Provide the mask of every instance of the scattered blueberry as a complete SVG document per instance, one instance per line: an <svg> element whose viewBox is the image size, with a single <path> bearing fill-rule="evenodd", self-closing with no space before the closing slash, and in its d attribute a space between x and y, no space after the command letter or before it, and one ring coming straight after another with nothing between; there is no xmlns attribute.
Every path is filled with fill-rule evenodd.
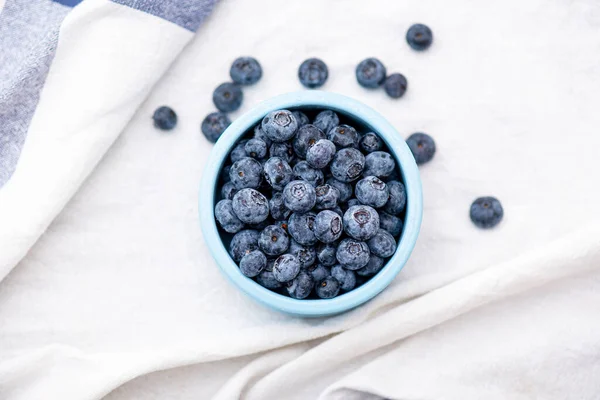
<svg viewBox="0 0 600 400"><path fill-rule="evenodd" d="M215 208L215 217L221 226L226 232L231 233L235 233L243 229L244 224L236 215L233 210L232 201L224 199L218 202Z"/></svg>
<svg viewBox="0 0 600 400"><path fill-rule="evenodd" d="M470 216L471 220L477 227L485 229L493 228L502 220L504 213L503 208L499 200L494 197L487 196L477 198L472 204L470 208Z"/></svg>
<svg viewBox="0 0 600 400"><path fill-rule="evenodd" d="M327 209L331 209L338 205L337 204L339 199L339 191L337 188L333 187L328 184L318 186L315 188L316 200L315 208L320 210Z"/></svg>
<svg viewBox="0 0 600 400"><path fill-rule="evenodd" d="M239 264L240 270L245 276L250 277L254 277L261 273L265 269L267 262L267 258L261 251L255 250L247 254L241 259Z"/></svg>
<svg viewBox="0 0 600 400"><path fill-rule="evenodd" d="M372 254L384 258L391 257L396 250L396 242L393 236L388 232L382 229L379 229L375 236L368 240L367 244Z"/></svg>
<svg viewBox="0 0 600 400"><path fill-rule="evenodd" d="M408 30L406 36L406 40L410 47L415 50L420 51L427 49L431 44L433 40L433 35L431 29L427 26L423 24L413 24Z"/></svg>
<svg viewBox="0 0 600 400"><path fill-rule="evenodd" d="M359 63L356 69L356 76L358 83L362 86L366 88L376 88L382 85L386 77L386 69L384 65L378 59L374 58L368 58Z"/></svg>
<svg viewBox="0 0 600 400"><path fill-rule="evenodd" d="M315 126L323 132L326 133L330 130L339 125L339 119L338 115L334 112L330 110L326 110L319 113L316 117L313 123Z"/></svg>
<svg viewBox="0 0 600 400"><path fill-rule="evenodd" d="M357 270L368 264L370 253L369 248L365 242L347 238L341 241L336 253L336 257L339 263L343 265L346 269L353 270Z"/></svg>
<svg viewBox="0 0 600 400"><path fill-rule="evenodd" d="M280 158L290 164L294 158L294 153L292 145L289 143L280 143L276 142L271 145L269 149L269 153L270 157L276 157Z"/></svg>
<svg viewBox="0 0 600 400"><path fill-rule="evenodd" d="M295 152L300 158L305 159L307 155L307 151L313 146L320 140L325 138L325 134L319 129L313 125L307 124L299 128L296 136L293 141L293 148Z"/></svg>
<svg viewBox="0 0 600 400"><path fill-rule="evenodd" d="M360 151L353 148L344 148L337 152L330 166L331 172L334 178L340 181L348 183L357 179L363 171L365 164L365 156Z"/></svg>
<svg viewBox="0 0 600 400"><path fill-rule="evenodd" d="M381 150L383 146L382 140L378 136L371 132L369 132L362 137L359 142L359 146L361 150L367 153L370 153Z"/></svg>
<svg viewBox="0 0 600 400"><path fill-rule="evenodd" d="M331 277L329 277L317 283L315 287L315 291L318 297L322 299L329 299L334 297L338 295L340 289L340 285L338 281Z"/></svg>
<svg viewBox="0 0 600 400"><path fill-rule="evenodd" d="M293 170L295 178L309 182L313 186L318 186L323 184L324 178L323 172L321 170L313 168L305 161L300 161L294 166Z"/></svg>
<svg viewBox="0 0 600 400"><path fill-rule="evenodd" d="M174 128L177 122L177 116L175 112L171 108L167 106L161 106L154 112L153 116L154 126L159 129L164 130L170 130Z"/></svg>
<svg viewBox="0 0 600 400"><path fill-rule="evenodd" d="M309 296L314 286L314 282L310 274L301 270L296 277L292 280L287 283L287 291L290 296L295 299L303 299Z"/></svg>
<svg viewBox="0 0 600 400"><path fill-rule="evenodd" d="M357 131L352 127L348 125L343 124L335 127L327 133L327 138L332 142L339 148L352 147L358 147L359 136Z"/></svg>
<svg viewBox="0 0 600 400"><path fill-rule="evenodd" d="M351 198L353 193L353 189L351 184L340 181L334 178L329 178L326 183L338 189L340 195L339 202L347 202Z"/></svg>
<svg viewBox="0 0 600 400"><path fill-rule="evenodd" d="M301 127L305 125L310 123L310 121L307 115L304 113L300 111L293 111L292 113L295 117L298 123L298 127Z"/></svg>
<svg viewBox="0 0 600 400"><path fill-rule="evenodd" d="M219 112L213 112L205 117L201 125L201 130L204 135L211 143L215 143L231 123L231 121L227 115L223 113Z"/></svg>
<svg viewBox="0 0 600 400"><path fill-rule="evenodd" d="M405 187L401 182L395 181L389 181L387 184L389 191L389 198L388 202L384 205L384 211L392 215L398 215L405 209L406 203L406 191Z"/></svg>
<svg viewBox="0 0 600 400"><path fill-rule="evenodd" d="M273 274L276 280L283 283L288 282L292 280L297 276L300 271L300 265L296 257L290 254L283 254L276 259L273 268Z"/></svg>
<svg viewBox="0 0 600 400"><path fill-rule="evenodd" d="M355 239L363 241L371 238L376 235L380 225L378 212L371 207L366 205L357 205L349 208L345 213L343 219L344 227L346 234Z"/></svg>
<svg viewBox="0 0 600 400"><path fill-rule="evenodd" d="M262 121L262 129L269 138L274 142L284 142L290 140L296 133L298 129L298 123L294 115L289 110L279 110L269 113Z"/></svg>
<svg viewBox="0 0 600 400"><path fill-rule="evenodd" d="M383 207L388 202L389 196L389 190L386 184L375 176L368 176L356 183L355 191L356 197L362 204L378 208Z"/></svg>
<svg viewBox="0 0 600 400"><path fill-rule="evenodd" d="M243 94L239 86L233 83L227 82L218 86L213 93L213 102L219 111L224 112L232 112L236 110L241 106L243 98Z"/></svg>
<svg viewBox="0 0 600 400"><path fill-rule="evenodd" d="M403 74L397 73L393 74L389 75L386 79L384 83L384 89L387 95L392 98L399 98L403 96L406 91L407 87L407 81Z"/></svg>
<svg viewBox="0 0 600 400"><path fill-rule="evenodd" d="M248 188L239 191L235 194L232 201L233 209L237 217L243 222L249 224L255 224L260 223L267 219L269 212L268 201L264 195L254 189Z"/></svg>
<svg viewBox="0 0 600 400"><path fill-rule="evenodd" d="M380 223L380 228L390 233L395 237L399 236L402 230L403 226L402 220L396 216L384 212L379 213Z"/></svg>
<svg viewBox="0 0 600 400"><path fill-rule="evenodd" d="M306 160L311 167L319 169L323 169L330 163L334 156L336 152L336 147L334 143L329 140L325 139L321 139L309 148L306 154Z"/></svg>
<svg viewBox="0 0 600 400"><path fill-rule="evenodd" d="M368 264L362 268L356 270L356 274L360 276L371 276L377 273L383 268L384 264L384 259L373 254L371 254Z"/></svg>
<svg viewBox="0 0 600 400"><path fill-rule="evenodd" d="M340 289L344 291L349 291L355 288L356 282L356 276L354 271L348 270L344 268L340 265L335 265L331 270L331 276L337 280L340 284Z"/></svg>
<svg viewBox="0 0 600 400"><path fill-rule="evenodd" d="M434 140L428 135L424 133L415 133L407 138L406 142L414 156L416 163L420 165L430 161L433 157L436 151L436 146Z"/></svg>
<svg viewBox="0 0 600 400"><path fill-rule="evenodd" d="M221 189L221 195L224 199L231 200L233 199L233 197L237 192L237 190L232 182L226 182Z"/></svg>
<svg viewBox="0 0 600 400"><path fill-rule="evenodd" d="M317 58L311 58L304 61L300 66L298 72L298 76L301 83L306 87L312 89L320 87L324 84L328 77L328 69L325 63L321 60Z"/></svg>
<svg viewBox="0 0 600 400"><path fill-rule="evenodd" d="M294 212L305 213L311 210L314 206L316 202L316 196L314 187L308 182L299 180L295 180L287 184L284 189L283 192L284 203L286 207Z"/></svg>
<svg viewBox="0 0 600 400"><path fill-rule="evenodd" d="M315 263L317 257L316 253L316 249L312 246L304 246L292 239L289 248L288 253L294 255L297 259L300 264L301 268L307 268Z"/></svg>
<svg viewBox="0 0 600 400"><path fill-rule="evenodd" d="M332 243L339 239L343 231L343 224L342 217L336 213L330 210L325 210L316 215L314 226L314 232L317 239L323 243Z"/></svg>
<svg viewBox="0 0 600 400"><path fill-rule="evenodd" d="M365 165L363 173L365 176L372 175L377 177L382 178L389 176L394 170L396 165L394 158L388 153L383 151L376 151L369 154L365 157Z"/></svg>
<svg viewBox="0 0 600 400"><path fill-rule="evenodd" d="M292 180L293 176L293 170L286 161L279 157L271 157L265 164L263 168L266 182L274 189L278 191L283 190L286 185Z"/></svg>
<svg viewBox="0 0 600 400"><path fill-rule="evenodd" d="M259 249L269 256L277 256L286 252L289 246L289 239L287 234L284 229L276 225L269 225L260 234L258 241Z"/></svg>
<svg viewBox="0 0 600 400"><path fill-rule="evenodd" d="M246 157L234 162L230 170L230 179L237 189L252 188L258 188L262 180L262 174L263 168L257 160L249 157Z"/></svg>
<svg viewBox="0 0 600 400"><path fill-rule="evenodd" d="M231 256L235 262L239 262L245 256L253 251L258 249L258 241L259 233L254 230L242 230L234 235L232 239L230 244L229 251Z"/></svg>
<svg viewBox="0 0 600 400"><path fill-rule="evenodd" d="M313 279L314 282L318 282L323 280L330 276L330 269L325 266L321 264L314 264L310 266L306 269L306 273L310 274Z"/></svg>
<svg viewBox="0 0 600 400"><path fill-rule="evenodd" d="M248 141L245 145L245 150L248 157L251 157L256 159L260 159L264 158L267 154L267 145L262 139L253 138Z"/></svg>
<svg viewBox="0 0 600 400"><path fill-rule="evenodd" d="M235 60L232 64L230 71L230 75L233 81L234 82L241 85L251 85L259 81L262 76L262 68L258 61L254 58L250 57L240 57Z"/></svg>
<svg viewBox="0 0 600 400"><path fill-rule="evenodd" d="M282 192L275 192L269 200L269 206L271 217L275 220L287 220L291 214L291 210L287 209L284 204Z"/></svg>
<svg viewBox="0 0 600 400"><path fill-rule="evenodd" d="M337 262L336 257L337 245L334 243L324 244L326 243L320 243L317 247L317 257L320 263L326 266L334 266Z"/></svg>
<svg viewBox="0 0 600 400"><path fill-rule="evenodd" d="M313 230L316 216L314 213L309 212L302 214L293 212L288 221L288 232L296 242L302 245L313 245L318 241Z"/></svg>

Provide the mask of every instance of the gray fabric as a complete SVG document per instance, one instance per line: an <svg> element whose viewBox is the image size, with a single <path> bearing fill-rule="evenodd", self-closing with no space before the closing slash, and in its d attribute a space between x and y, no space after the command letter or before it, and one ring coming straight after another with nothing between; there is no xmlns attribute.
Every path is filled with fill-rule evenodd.
<svg viewBox="0 0 600 400"><path fill-rule="evenodd" d="M203 21L211 12L217 0L112 0L113 2L146 12L174 23L190 31L195 32Z"/></svg>
<svg viewBox="0 0 600 400"><path fill-rule="evenodd" d="M13 173L24 143L27 131L39 99L39 95L55 53L60 25L70 8L48 0L7 0L0 16L0 188L5 184Z"/></svg>

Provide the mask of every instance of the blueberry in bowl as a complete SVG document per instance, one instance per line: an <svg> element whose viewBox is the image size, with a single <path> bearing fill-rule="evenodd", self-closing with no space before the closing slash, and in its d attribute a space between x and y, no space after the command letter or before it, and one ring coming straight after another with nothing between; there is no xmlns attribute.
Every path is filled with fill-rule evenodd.
<svg viewBox="0 0 600 400"><path fill-rule="evenodd" d="M315 91L286 94L264 102L233 122L217 141L203 174L199 199L200 220L205 242L222 272L241 290L255 300L276 310L297 316L318 317L337 314L354 308L368 301L387 287L405 265L416 242L422 217L421 183L414 157L399 133L378 112L346 96Z"/></svg>

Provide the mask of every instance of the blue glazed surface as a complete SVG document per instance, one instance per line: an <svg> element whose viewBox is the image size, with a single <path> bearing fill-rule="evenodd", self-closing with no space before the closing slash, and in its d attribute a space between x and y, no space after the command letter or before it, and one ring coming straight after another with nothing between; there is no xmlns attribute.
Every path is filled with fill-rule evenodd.
<svg viewBox="0 0 600 400"><path fill-rule="evenodd" d="M240 289L252 298L273 309L293 315L309 317L319 317L337 314L350 310L370 300L388 286L404 266L414 248L420 229L422 217L422 191L418 168L408 147L400 135L392 125L373 109L351 98L332 93L316 91L304 91L281 95L263 102L233 122L216 143L204 171L199 194L199 209L201 224L205 242L223 273ZM404 229L396 252L381 271L362 286L352 291L329 300L298 300L280 295L262 287L252 280L242 275L238 267L230 257L219 234L214 216L215 195L219 191L214 189L218 181L221 168L232 147L246 132L254 127L268 112L279 109L299 109L331 109L361 122L371 130L379 134L393 153L399 164L407 193L407 204Z"/></svg>

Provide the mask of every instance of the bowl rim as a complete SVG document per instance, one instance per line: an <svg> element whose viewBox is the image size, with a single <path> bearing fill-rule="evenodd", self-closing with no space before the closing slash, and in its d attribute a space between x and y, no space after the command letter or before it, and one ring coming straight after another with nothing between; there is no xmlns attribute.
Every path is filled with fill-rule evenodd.
<svg viewBox="0 0 600 400"><path fill-rule="evenodd" d="M324 316L337 314L354 308L370 300L386 288L405 265L416 243L422 220L422 189L418 168L410 150L396 129L380 114L370 107L354 99L335 93L319 91L302 91L284 94L269 99L259 104L235 120L224 132L212 149L202 177L199 196L199 211L204 240L220 270L240 289L249 296L263 304L279 311L299 316ZM274 110L303 107L321 107L345 114L361 122L373 131L378 133L387 144L400 166L401 173L407 194L407 205L403 229L397 250L381 271L360 287L332 299L300 300L284 296L263 287L243 275L223 244L219 234L214 216L215 186L218 182L223 162L229 154L231 148L248 130L252 128L268 113Z"/></svg>

